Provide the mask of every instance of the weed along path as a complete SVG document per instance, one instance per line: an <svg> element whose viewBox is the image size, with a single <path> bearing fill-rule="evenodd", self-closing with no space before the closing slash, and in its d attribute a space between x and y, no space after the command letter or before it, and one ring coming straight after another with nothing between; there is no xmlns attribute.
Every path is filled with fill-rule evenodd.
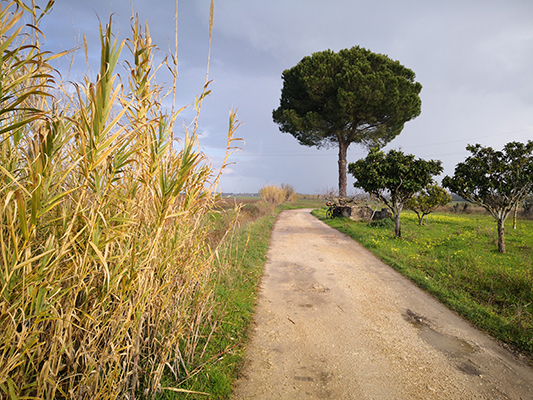
<svg viewBox="0 0 533 400"><path fill-rule="evenodd" d="M462 319L376 258L351 239L326 225L309 214L310 210L282 211L274 228L257 308L251 342L246 351L246 364L233 396L237 399L463 399L533 399L533 368Z"/></svg>

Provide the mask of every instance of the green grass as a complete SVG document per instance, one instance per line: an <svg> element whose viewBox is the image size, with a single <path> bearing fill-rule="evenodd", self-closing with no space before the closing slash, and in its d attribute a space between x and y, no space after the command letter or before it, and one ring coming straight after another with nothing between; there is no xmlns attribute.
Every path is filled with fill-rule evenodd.
<svg viewBox="0 0 533 400"><path fill-rule="evenodd" d="M285 203L280 206L283 210L290 209L313 208L319 208L324 206L326 202L326 200L320 199L302 199L298 198L297 200L293 202L289 202Z"/></svg>
<svg viewBox="0 0 533 400"><path fill-rule="evenodd" d="M437 213L430 215L429 226L418 226L416 214L405 211L402 215L402 239L394 238L392 221L381 222L370 226L366 223L342 219L326 220L329 225L347 234L372 252L386 263L413 281L422 288L435 296L442 302L496 338L532 355L533 349L533 221L519 221L517 230L512 230L512 220L506 224L506 238L507 254L500 254L497 250L497 231L495 221L489 216L476 214L464 215ZM313 212L318 218L325 220L325 208Z"/></svg>

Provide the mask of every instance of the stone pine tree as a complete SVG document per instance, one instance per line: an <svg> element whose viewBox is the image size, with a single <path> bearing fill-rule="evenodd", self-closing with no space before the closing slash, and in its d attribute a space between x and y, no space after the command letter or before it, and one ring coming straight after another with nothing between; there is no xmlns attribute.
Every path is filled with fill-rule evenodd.
<svg viewBox="0 0 533 400"><path fill-rule="evenodd" d="M376 149L372 149L365 159L361 159L354 163L350 163L348 168L350 173L355 179L354 186L362 189L382 201L393 213L395 224L395 237L401 237L401 228L400 215L407 201L423 188L432 183L434 176L440 174L443 170L441 161L416 159L414 155L406 154L398 150L391 150L386 154Z"/></svg>
<svg viewBox="0 0 533 400"><path fill-rule="evenodd" d="M457 165L453 177L446 176L442 182L443 186L467 200L484 208L496 219L498 228L498 249L500 253L505 253L505 232L504 225L507 218L515 205L524 200L533 188L533 140L526 143L512 142L505 145L502 151L496 151L490 147L484 147L479 144L466 146L471 155Z"/></svg>
<svg viewBox="0 0 533 400"><path fill-rule="evenodd" d="M329 50L315 53L302 59L297 65L284 71L282 75L283 83L279 108L273 110L273 119L279 126L280 131L292 134L303 145L321 148L338 147L339 196L346 197L346 182L347 150L352 142L371 148L384 146L401 132L406 122L418 116L421 111L421 101L419 95L422 85L415 81L415 73L387 56L374 53L361 47L354 47L336 52Z"/></svg>

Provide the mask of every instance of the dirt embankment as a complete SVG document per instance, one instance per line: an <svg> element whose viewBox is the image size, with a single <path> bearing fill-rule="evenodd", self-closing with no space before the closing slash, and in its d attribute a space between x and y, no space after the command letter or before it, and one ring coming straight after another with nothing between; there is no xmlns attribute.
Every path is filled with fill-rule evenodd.
<svg viewBox="0 0 533 400"><path fill-rule="evenodd" d="M348 237L330 228L310 215L309 210L294 210L281 213L274 229L255 319L254 335L247 351L247 364L235 392L236 399L454 399L533 399L533 369L386 265Z"/></svg>

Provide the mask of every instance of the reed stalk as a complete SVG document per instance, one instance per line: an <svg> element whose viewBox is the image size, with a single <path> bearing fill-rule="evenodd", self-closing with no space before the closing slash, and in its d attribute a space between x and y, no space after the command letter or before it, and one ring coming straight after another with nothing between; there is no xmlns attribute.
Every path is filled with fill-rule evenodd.
<svg viewBox="0 0 533 400"><path fill-rule="evenodd" d="M216 188L218 176L207 159L197 148L196 119L193 130L179 143L173 136L175 119L183 109L168 112L162 107L163 89L155 83L154 50L147 25L143 30L133 17L131 39L121 42L113 38L110 23L100 28L101 59L98 77L74 85L75 91L60 81L49 62L60 55L41 52L38 23L54 4L51 0L44 10L18 2L0 2L0 266L0 398L87 399L131 398L160 392L162 375L173 374L178 380L194 369L199 345L213 309L211 285L216 248L209 246L209 226L205 222L217 202ZM130 53L124 82L115 70L126 48ZM236 125L234 113L230 115L228 146L230 150ZM24 32L23 16L34 18L32 33ZM205 97L208 82L200 97Z"/></svg>

